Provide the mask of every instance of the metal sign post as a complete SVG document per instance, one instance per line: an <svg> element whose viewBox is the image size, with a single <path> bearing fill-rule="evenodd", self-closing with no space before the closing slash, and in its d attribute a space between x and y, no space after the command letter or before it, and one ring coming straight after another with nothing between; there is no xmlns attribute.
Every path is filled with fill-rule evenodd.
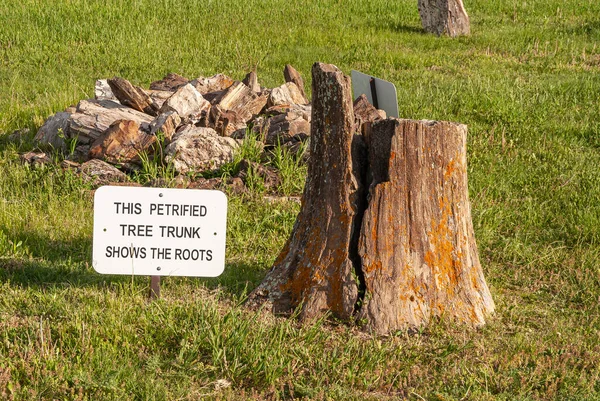
<svg viewBox="0 0 600 401"><path fill-rule="evenodd" d="M160 298L160 283L161 279L160 276L151 276L150 279L150 284L149 299L153 300L156 299Z"/></svg>

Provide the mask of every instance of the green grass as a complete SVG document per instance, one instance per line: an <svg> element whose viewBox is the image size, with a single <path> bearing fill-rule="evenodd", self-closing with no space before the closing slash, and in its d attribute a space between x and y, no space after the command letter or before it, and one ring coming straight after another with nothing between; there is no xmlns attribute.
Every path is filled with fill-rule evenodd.
<svg viewBox="0 0 600 401"><path fill-rule="evenodd" d="M163 0L46 1L10 0L0 3L0 399L130 399L149 400L208 399L537 400L600 400L600 54L600 3L595 0L466 1L472 23L472 36L453 40L422 34L415 1L399 0L294 2L278 0L171 1ZM226 271L217 279L170 278L163 281L162 300L147 303L148 278L98 276L91 267L92 187L57 167L31 168L19 164L18 152L30 149L31 143L9 144L2 133L29 126L33 133L47 116L93 94L94 79L118 75L144 86L172 71L191 78L223 72L239 79L256 65L261 84L272 87L283 83L283 64L292 63L310 84L310 67L316 61L334 63L348 73L353 67L396 83L401 116L458 121L469 125L469 186L476 237L485 274L497 306L495 317L484 328L474 331L442 321L413 336L402 333L386 339L369 337L349 326L326 320L300 327L295 320L276 318L265 312L250 312L241 305L244 295L260 281L290 233L299 206L292 202L269 204L263 201L259 182L251 194L230 197ZM303 171L287 156L276 160L287 175L282 193L300 191ZM243 154L250 160L259 156L248 142ZM157 174L157 165L148 164L148 177Z"/></svg>

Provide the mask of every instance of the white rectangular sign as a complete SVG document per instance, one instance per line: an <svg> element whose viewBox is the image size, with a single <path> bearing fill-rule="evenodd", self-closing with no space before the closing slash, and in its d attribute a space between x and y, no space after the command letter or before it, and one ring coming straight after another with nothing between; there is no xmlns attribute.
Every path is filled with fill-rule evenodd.
<svg viewBox="0 0 600 401"><path fill-rule="evenodd" d="M396 87L393 83L365 74L355 70L351 70L351 76L354 98L355 101L361 94L365 94L369 102L378 109L384 110L388 117L394 117L399 118L398 104Z"/></svg>
<svg viewBox="0 0 600 401"><path fill-rule="evenodd" d="M106 186L97 189L94 199L93 266L96 271L103 274L216 277L223 272L225 261L227 198L222 191Z"/></svg>

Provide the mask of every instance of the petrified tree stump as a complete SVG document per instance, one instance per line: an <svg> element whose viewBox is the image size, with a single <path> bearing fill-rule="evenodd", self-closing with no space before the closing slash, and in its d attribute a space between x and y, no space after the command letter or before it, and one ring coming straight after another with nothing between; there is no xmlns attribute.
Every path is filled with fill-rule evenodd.
<svg viewBox="0 0 600 401"><path fill-rule="evenodd" d="M313 100L310 151L307 180L302 199L302 206L291 236L263 283L249 296L254 302L266 299L272 302L274 312L288 312L302 303L301 318L317 317L329 310L341 318L351 318L358 296L358 284L353 277L355 272L350 256L351 237L356 228L357 204L355 199L360 187L353 173L352 150L354 120L350 79L334 66L317 63L313 67Z"/></svg>
<svg viewBox="0 0 600 401"><path fill-rule="evenodd" d="M377 333L386 333L400 328L421 326L429 321L432 316L448 316L464 322L480 325L485 324L485 316L493 311L494 305L480 266L474 235L468 196L466 158L466 144L467 126L460 124L444 122L388 119L373 123L369 146L369 163L372 180L369 190L369 203L364 215L358 247L367 291L358 317Z"/></svg>
<svg viewBox="0 0 600 401"><path fill-rule="evenodd" d="M418 0L418 8L424 30L429 33L433 33L437 35L447 35L453 37L470 34L470 21L463 4L462 0Z"/></svg>
<svg viewBox="0 0 600 401"><path fill-rule="evenodd" d="M473 325L482 325L494 307L479 261L472 225L468 195L466 161L466 126L448 122L420 121L391 118L374 122L367 136L356 134L350 92L350 80L335 67L318 63L313 66L313 99L310 159L301 209L290 238L264 280L250 296L252 303L270 302L275 312L290 312L300 306L300 318L315 318L329 311L341 319L357 318L368 330L381 334L423 326L436 316L452 318Z"/></svg>

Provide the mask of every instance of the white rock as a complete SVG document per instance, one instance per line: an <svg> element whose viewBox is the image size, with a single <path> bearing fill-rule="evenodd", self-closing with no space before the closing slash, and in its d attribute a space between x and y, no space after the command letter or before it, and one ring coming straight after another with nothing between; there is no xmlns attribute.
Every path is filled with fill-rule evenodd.
<svg viewBox="0 0 600 401"><path fill-rule="evenodd" d="M191 125L185 128L174 135L171 142L165 149L167 162L172 162L176 171L182 174L189 172L199 171L214 170L233 160L234 151L238 146L237 142L232 138L219 136L216 131L211 128L199 127Z"/></svg>
<svg viewBox="0 0 600 401"><path fill-rule="evenodd" d="M119 103L118 99L114 95L106 79L101 79L96 81L95 86L95 92L94 90L96 100L111 100Z"/></svg>
<svg viewBox="0 0 600 401"><path fill-rule="evenodd" d="M294 104L303 105L308 103L308 101L297 86L293 82L289 82L277 88L273 88L270 94L268 103L269 107L280 105L290 105Z"/></svg>
<svg viewBox="0 0 600 401"><path fill-rule="evenodd" d="M161 109L161 114L170 111L174 111L183 118L206 111L210 108L210 104L194 86L190 84L186 84L178 89L175 93L164 102Z"/></svg>

